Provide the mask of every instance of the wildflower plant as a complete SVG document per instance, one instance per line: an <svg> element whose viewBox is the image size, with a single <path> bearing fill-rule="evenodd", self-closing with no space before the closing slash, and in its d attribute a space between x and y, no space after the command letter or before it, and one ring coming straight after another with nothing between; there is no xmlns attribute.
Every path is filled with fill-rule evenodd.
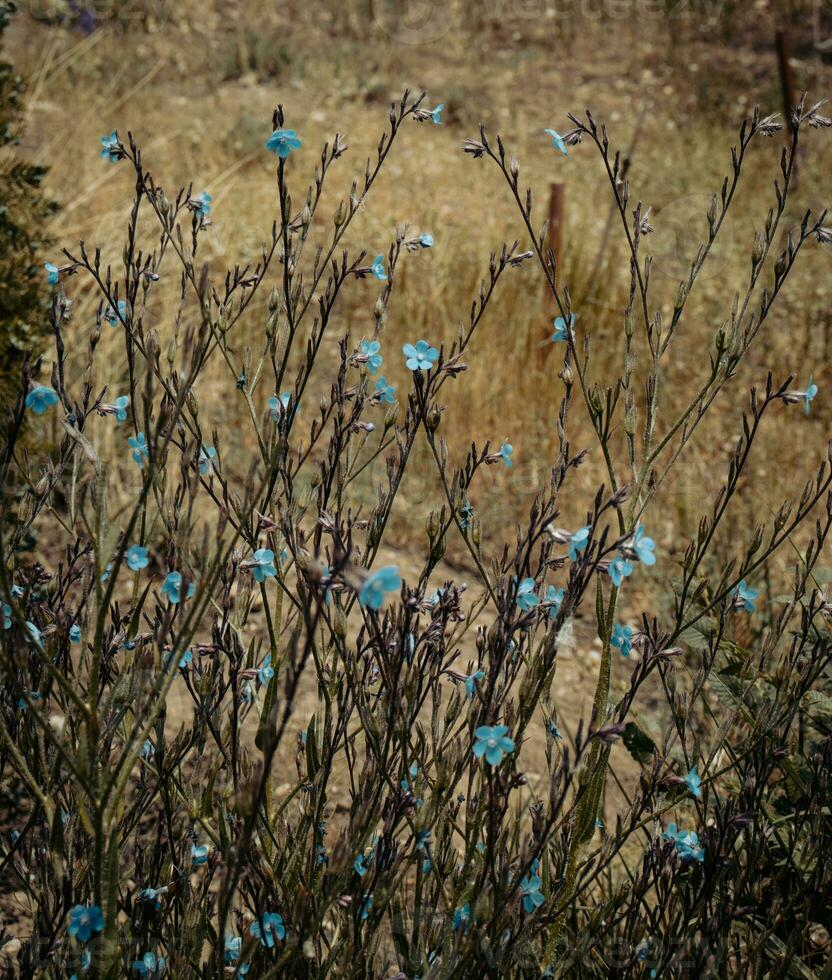
<svg viewBox="0 0 832 980"><path fill-rule="evenodd" d="M619 377L596 376L589 315L578 319L513 157L483 130L462 146L516 202L521 242L497 247L455 339L404 345L405 387L376 376L401 263L426 259L403 227L373 263L345 243L393 149L404 138L436 139L441 114L405 92L364 171L330 218L320 204L348 148L341 134L324 146L307 187L303 125L276 109L266 147L275 156L276 214L257 257L220 275L201 256L211 199L163 192L132 136L107 135L101 153L135 192L120 266L82 244L64 252L73 280L55 282L50 319L56 347L48 386L40 362L25 362L17 397L4 407L0 464L4 493L12 479L27 489L12 526L0 519L3 786L23 801L16 831L0 844L0 859L26 897L32 920L18 957L23 974L119 976L479 976L672 975L678 963L764 973L787 957L809 970L823 963L811 929L830 887L828 790L832 751L827 723L832 605L816 584L832 521L832 470L824 449L805 485L720 568L712 557L759 433L776 409L822 397L813 381L802 394L770 375L754 388L719 492L674 560L662 543L655 499L717 399L740 398L733 380L804 248L824 245L824 216L807 212L781 243L800 138L819 113L801 103L789 120L774 201L752 246L749 276L718 327L695 395L676 418L661 413L666 372L690 299L731 209L751 145L778 130L756 111L741 127L729 174L706 216L704 238L669 316L652 299L641 203L633 201L605 129L588 113L563 134L546 131L571 166L601 163L628 248L631 289L621 316L623 357ZM508 442L449 447L442 435L443 390L461 380L502 279L536 261L560 315L560 394L551 464L511 545L485 541L476 508L486 467L503 462L513 478L527 457ZM431 456L443 501L427 517L427 542L417 574L390 563L385 539L418 445ZM593 626L572 657L599 643L591 710L567 731L552 681L578 622ZM101 458L95 438L108 388L128 390L114 458ZM72 282L98 290L101 310L84 341L66 330ZM101 325L116 320L128 376L99 382ZM208 363L221 365L235 432L208 431L215 391L202 386ZM341 294L372 289L373 339L350 336ZM435 580L450 538L466 552L474 583ZM796 550L789 592L775 604L768 583L777 551ZM593 447L604 464L604 482L587 498L573 475ZM166 276L180 283L175 322L164 322L154 292ZM21 546L28 529L49 527L49 544L36 558ZM357 477L377 460L372 508L359 497ZM545 747L545 774L533 780L526 761L534 739ZM595 445L572 446L574 417L588 419ZM124 507L108 491L114 472L136 489ZM23 444L26 412L54 436ZM168 717L176 691L193 707L188 723ZM316 692L311 714L297 708L304 683ZM656 612L633 605L654 588ZM246 431L254 461L238 447ZM800 410L781 424L807 424ZM648 698L658 724L644 722ZM326 237L313 252L313 227ZM616 785L614 813L604 794Z"/></svg>

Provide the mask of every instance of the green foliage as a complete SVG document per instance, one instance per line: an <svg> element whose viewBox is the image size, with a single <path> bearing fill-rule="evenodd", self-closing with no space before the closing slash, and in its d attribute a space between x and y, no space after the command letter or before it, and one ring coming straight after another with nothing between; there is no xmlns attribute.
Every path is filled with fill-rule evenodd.
<svg viewBox="0 0 832 980"><path fill-rule="evenodd" d="M46 243L46 221L55 206L44 198L40 187L45 169L28 163L19 157L17 149L21 119L21 81L11 64L3 61L0 65L0 197L0 391L6 394L16 383L16 375L24 351L40 350L49 331L46 303L45 275L40 262ZM0 40L14 10L13 3L0 3Z"/></svg>

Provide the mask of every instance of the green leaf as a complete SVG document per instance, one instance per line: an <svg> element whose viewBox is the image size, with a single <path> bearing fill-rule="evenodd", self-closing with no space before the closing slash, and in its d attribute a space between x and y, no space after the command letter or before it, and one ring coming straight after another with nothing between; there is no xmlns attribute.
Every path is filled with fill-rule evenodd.
<svg viewBox="0 0 832 980"><path fill-rule="evenodd" d="M634 722L630 721L626 724L622 739L623 743L633 758L641 764L649 764L656 749L654 741L647 733Z"/></svg>

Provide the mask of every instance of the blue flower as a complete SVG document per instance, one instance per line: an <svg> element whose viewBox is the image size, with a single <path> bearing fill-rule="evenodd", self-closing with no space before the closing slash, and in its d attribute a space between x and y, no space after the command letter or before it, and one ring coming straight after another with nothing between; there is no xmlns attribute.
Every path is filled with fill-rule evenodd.
<svg viewBox="0 0 832 980"><path fill-rule="evenodd" d="M270 397L267 404L275 421L279 419L280 415L288 412L291 402L291 394L288 392L282 392L279 397L275 396Z"/></svg>
<svg viewBox="0 0 832 980"><path fill-rule="evenodd" d="M418 241L418 245L422 248L429 248L433 247L434 243L434 239L433 235L428 233L424 233L419 236Z"/></svg>
<svg viewBox="0 0 832 980"><path fill-rule="evenodd" d="M633 564L620 553L611 561L608 569L608 573L615 587L620 587L624 579L630 575L633 570Z"/></svg>
<svg viewBox="0 0 832 980"><path fill-rule="evenodd" d="M585 549L588 542L592 526L588 525L581 528L570 536L569 545L569 556L572 561L577 561L580 554Z"/></svg>
<svg viewBox="0 0 832 980"><path fill-rule="evenodd" d="M382 376L375 381L375 391L380 397L380 401L390 404L395 403L395 392L396 388L393 384L388 383L386 377Z"/></svg>
<svg viewBox="0 0 832 980"><path fill-rule="evenodd" d="M736 587L733 593L734 599L734 605L737 609L751 613L755 611L755 603L760 591L747 585L746 579L742 579Z"/></svg>
<svg viewBox="0 0 832 980"><path fill-rule="evenodd" d="M484 679L485 675L484 670L479 670L467 676L464 681L468 699L472 701L476 690L477 684Z"/></svg>
<svg viewBox="0 0 832 980"><path fill-rule="evenodd" d="M368 869L365 857L363 853L359 853L354 859L353 866L355 873L362 877L367 873Z"/></svg>
<svg viewBox="0 0 832 980"><path fill-rule="evenodd" d="M636 530L632 541L630 547L638 561L649 566L656 564L656 558L654 553L655 543L651 538L645 536L643 527L639 526Z"/></svg>
<svg viewBox="0 0 832 980"><path fill-rule="evenodd" d="M73 624L69 630L69 636L70 642L75 643L80 643L82 638L81 630L79 624Z"/></svg>
<svg viewBox="0 0 832 980"><path fill-rule="evenodd" d="M628 626L624 626L620 624L616 624L610 639L610 644L619 649L621 653L624 657L628 657L632 648L632 628Z"/></svg>
<svg viewBox="0 0 832 980"><path fill-rule="evenodd" d="M127 418L127 412L126 410L130 402L130 397L125 395L117 397L112 406L116 419L117 424L123 423Z"/></svg>
<svg viewBox="0 0 832 980"><path fill-rule="evenodd" d="M684 783L688 788L692 795L698 799L702 799L701 780L698 774L697 767L693 766L683 780Z"/></svg>
<svg viewBox="0 0 832 980"><path fill-rule="evenodd" d="M473 754L478 759L484 756L487 763L492 766L500 764L505 754L513 753L515 749L515 743L507 734L509 730L508 726L502 725L495 726L479 726L475 732L475 742L473 748Z"/></svg>
<svg viewBox="0 0 832 980"><path fill-rule="evenodd" d="M105 924L101 908L96 905L85 905L77 904L70 910L69 917L68 934L81 942L86 942L95 934L103 931Z"/></svg>
<svg viewBox="0 0 832 980"><path fill-rule="evenodd" d="M25 400L25 407L31 409L35 415L42 415L51 407L58 404L59 400L59 396L51 387L43 385L37 384L27 394Z"/></svg>
<svg viewBox="0 0 832 980"><path fill-rule="evenodd" d="M512 468L513 464L512 460L513 448L512 444L505 442L500 447L499 455L503 462L507 467Z"/></svg>
<svg viewBox="0 0 832 980"><path fill-rule="evenodd" d="M24 712L28 710L28 704L25 698L21 697L17 702L17 708ZM42 699L42 695L37 691L29 691L28 694L30 700L34 702Z"/></svg>
<svg viewBox="0 0 832 980"><path fill-rule="evenodd" d="M264 659L258 671L257 677L260 684L266 686L274 676L274 669L271 665L271 655L269 652Z"/></svg>
<svg viewBox="0 0 832 980"><path fill-rule="evenodd" d="M150 887L140 890L138 894L138 899L143 902L148 903L154 903L157 910L161 908L160 896L167 893L168 890L167 885L159 888L154 888Z"/></svg>
<svg viewBox="0 0 832 980"><path fill-rule="evenodd" d="M245 704L251 704L255 698L255 692L250 682L246 680L240 695L241 702Z"/></svg>
<svg viewBox="0 0 832 980"><path fill-rule="evenodd" d="M104 318L111 327L115 327L121 322L125 320L127 313L127 304L125 300L119 300L117 304L117 311L111 306L104 312Z"/></svg>
<svg viewBox="0 0 832 980"><path fill-rule="evenodd" d="M211 208L212 196L206 192L202 192L190 201L197 216L201 217L207 217L211 212Z"/></svg>
<svg viewBox="0 0 832 980"><path fill-rule="evenodd" d="M180 659L178 664L178 668L184 670L193 662L193 652L190 648L184 652Z"/></svg>
<svg viewBox="0 0 832 980"><path fill-rule="evenodd" d="M245 564L251 571L253 577L257 582L262 583L268 578L276 577L276 570L274 562L274 554L272 550L268 549L258 549L254 553L252 558L248 560Z"/></svg>
<svg viewBox="0 0 832 980"><path fill-rule="evenodd" d="M553 323L555 329L551 338L552 342L558 342L565 341L569 338L573 337L573 328L577 317L574 313L570 313L567 318L560 316L556 317Z"/></svg>
<svg viewBox="0 0 832 980"><path fill-rule="evenodd" d="M150 739L146 739L143 744L140 752L140 756L145 759L153 759L155 752L155 747L153 743Z"/></svg>
<svg viewBox="0 0 832 980"><path fill-rule="evenodd" d="M101 137L100 140L102 147L100 154L101 158L105 159L112 163L117 162L124 157L124 150L115 130L110 135Z"/></svg>
<svg viewBox="0 0 832 980"><path fill-rule="evenodd" d="M282 917L279 913L271 912L265 914L250 925L249 930L250 935L259 939L260 944L270 949L274 947L276 940L284 940L286 933Z"/></svg>
<svg viewBox="0 0 832 980"><path fill-rule="evenodd" d="M201 845L193 844L191 849L192 863L192 867L196 868L206 864L210 853L210 849L208 845Z"/></svg>
<svg viewBox="0 0 832 980"><path fill-rule="evenodd" d="M406 366L410 371L423 370L430 370L434 363L438 360L439 354L438 350L432 346L425 340L419 340L415 346L411 344L405 344L402 349L406 359Z"/></svg>
<svg viewBox="0 0 832 980"><path fill-rule="evenodd" d="M386 566L369 575L362 586L359 595L359 603L363 606L375 610L382 609L386 592L398 592L401 587L401 577L396 566Z"/></svg>
<svg viewBox="0 0 832 980"><path fill-rule="evenodd" d="M522 879L520 883L520 893L524 910L529 914L544 903L545 899L541 891L541 878L535 874Z"/></svg>
<svg viewBox="0 0 832 980"><path fill-rule="evenodd" d="M472 919L470 907L470 903L466 903L462 906L457 908L454 912L452 923L452 930L457 931L462 931L466 933L469 931Z"/></svg>
<svg viewBox="0 0 832 980"><path fill-rule="evenodd" d="M818 392L818 387L813 381L812 377L810 375L809 383L805 392L804 393L805 411L808 416L810 413L810 402L814 399Z"/></svg>
<svg viewBox="0 0 832 980"><path fill-rule="evenodd" d="M553 147L560 151L564 156L568 156L568 151L567 146L562 136L554 129L547 128L543 131L551 137Z"/></svg>
<svg viewBox="0 0 832 980"><path fill-rule="evenodd" d="M365 894L359 909L359 917L362 921L367 919L373 904L373 898L372 894Z"/></svg>
<svg viewBox="0 0 832 980"><path fill-rule="evenodd" d="M112 563L111 561L107 563L104 572L100 575L100 580L102 584L107 582L109 580L112 569Z"/></svg>
<svg viewBox="0 0 832 980"><path fill-rule="evenodd" d="M379 352L381 346L379 341L369 341L365 340L361 342L360 348L362 353L367 359L367 366L370 373L374 375L376 374L383 361L382 357Z"/></svg>
<svg viewBox="0 0 832 980"><path fill-rule="evenodd" d="M215 461L217 458L217 452L215 448L211 446L205 446L200 448L199 461L199 471L202 476L206 476L214 471L215 467Z"/></svg>
<svg viewBox="0 0 832 980"><path fill-rule="evenodd" d="M133 962L133 970L143 977L151 977L160 976L164 973L165 967L165 959L162 957L157 957L153 952L149 951L143 955L141 960Z"/></svg>
<svg viewBox="0 0 832 980"><path fill-rule="evenodd" d="M549 585L546 589L544 597L544 604L549 605L549 617L554 620L557 616L564 597L564 589Z"/></svg>
<svg viewBox="0 0 832 980"><path fill-rule="evenodd" d="M182 577L181 573L177 571L172 571L165 578L161 592L166 595L170 603L175 604L181 602ZM195 593L195 586L192 581L188 586L186 598L191 598Z"/></svg>
<svg viewBox="0 0 832 980"><path fill-rule="evenodd" d="M558 740L562 740L563 736L559 729L552 719L549 719L546 724L547 732L551 738Z"/></svg>
<svg viewBox="0 0 832 980"><path fill-rule="evenodd" d="M441 113L444 108L444 103L439 103L430 113L431 120L435 126L442 124Z"/></svg>
<svg viewBox="0 0 832 980"><path fill-rule="evenodd" d="M272 133L265 145L270 152L274 153L281 159L285 159L289 157L294 150L298 149L302 146L302 142L294 130L279 128Z"/></svg>
<svg viewBox="0 0 832 980"><path fill-rule="evenodd" d="M10 630L12 623L12 607L7 603L2 603L3 626L4 630Z"/></svg>
<svg viewBox="0 0 832 980"><path fill-rule="evenodd" d="M224 949L224 955L225 963L230 965L236 963L239 958L242 948L242 936L226 937Z"/></svg>
<svg viewBox="0 0 832 980"><path fill-rule="evenodd" d="M538 597L535 593L536 584L534 578L526 577L518 584L516 599L518 608L523 611L527 611L537 605L538 601Z"/></svg>
<svg viewBox="0 0 832 980"><path fill-rule="evenodd" d="M380 254L375 257L371 266L371 271L375 278L381 281L386 281L388 277L385 271L384 260L384 256Z"/></svg>
<svg viewBox="0 0 832 980"><path fill-rule="evenodd" d="M682 863L704 862L705 848L700 842L696 832L677 830L675 822L671 822L663 835L663 839L672 841Z"/></svg>
<svg viewBox="0 0 832 980"><path fill-rule="evenodd" d="M460 527L463 531L467 531L469 528L474 515L474 509L470 502L466 500L463 504L458 513Z"/></svg>
<svg viewBox="0 0 832 980"><path fill-rule="evenodd" d="M149 458L147 443L146 438L143 432L138 432L136 436L128 438L128 445L132 448L131 456L134 462L138 465L140 469L144 469L144 460Z"/></svg>
<svg viewBox="0 0 832 980"><path fill-rule="evenodd" d="M58 267L49 262L45 262L44 267L47 272L47 281L49 285L54 285L58 283L60 278L60 271Z"/></svg>
<svg viewBox="0 0 832 980"><path fill-rule="evenodd" d="M126 559L129 570L138 571L146 567L149 562L149 553L147 548L136 545L131 545L126 552Z"/></svg>

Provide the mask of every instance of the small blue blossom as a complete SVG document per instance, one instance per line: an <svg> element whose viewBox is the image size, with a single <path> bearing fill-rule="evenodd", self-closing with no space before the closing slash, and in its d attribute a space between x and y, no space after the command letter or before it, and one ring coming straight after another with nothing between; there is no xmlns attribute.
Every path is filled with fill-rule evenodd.
<svg viewBox="0 0 832 980"><path fill-rule="evenodd" d="M250 569L253 577L258 583L263 583L267 578L276 577L276 570L274 562L274 554L272 550L268 549L259 549L254 552L253 557L245 563L246 567Z"/></svg>
<svg viewBox="0 0 832 980"><path fill-rule="evenodd" d="M111 327L115 327L126 319L127 311L127 304L125 300L119 300L117 304L117 310L111 306L104 312L104 318Z"/></svg>
<svg viewBox="0 0 832 980"><path fill-rule="evenodd" d="M137 545L132 545L127 549L126 556L126 561L129 569L133 571L138 571L146 567L149 562L149 553L147 548Z"/></svg>
<svg viewBox="0 0 832 980"><path fill-rule="evenodd" d="M430 370L433 365L438 359L439 355L439 351L424 340L419 340L415 346L411 344L405 344L402 349L406 359L406 366L410 371L423 370Z"/></svg>
<svg viewBox="0 0 832 980"><path fill-rule="evenodd" d="M803 395L805 404L805 409L806 415L810 415L810 402L814 399L818 392L818 387L813 381L812 376L810 376L807 388Z"/></svg>
<svg viewBox="0 0 832 980"><path fill-rule="evenodd" d="M138 896L139 901L149 904L153 904L158 912L161 908L161 900L160 896L166 894L168 890L168 886L164 886L157 888L149 887L139 891Z"/></svg>
<svg viewBox="0 0 832 980"><path fill-rule="evenodd" d="M287 392L282 392L279 397L275 396L270 397L267 404L271 411L272 417L276 422L281 415L288 412L291 404L291 393Z"/></svg>
<svg viewBox="0 0 832 980"><path fill-rule="evenodd" d="M622 656L628 657L632 648L632 636L633 632L631 627L618 624L616 624L610 639L610 644L619 649Z"/></svg>
<svg viewBox="0 0 832 980"><path fill-rule="evenodd" d="M274 676L274 669L271 665L271 653L268 653L264 659L257 673L258 681L261 685L266 686Z"/></svg>
<svg viewBox="0 0 832 980"><path fill-rule="evenodd" d="M162 975L165 970L165 959L162 957L157 957L152 951L148 951L143 956L141 960L134 961L132 966L134 971L140 976L145 977L157 977Z"/></svg>
<svg viewBox="0 0 832 980"><path fill-rule="evenodd" d="M370 373L375 375L383 362L383 358L379 352L381 346L379 341L371 341L363 340L360 346L361 353L367 358L367 366Z"/></svg>
<svg viewBox="0 0 832 980"><path fill-rule="evenodd" d="M508 735L509 727L504 725L495 726L480 726L475 731L475 740L473 748L473 754L477 759L485 757L485 761L492 766L498 765L502 762L504 755L513 753L515 749L515 743Z"/></svg>
<svg viewBox="0 0 832 980"><path fill-rule="evenodd" d="M561 135L556 130L549 128L545 128L545 133L550 136L553 147L560 151L564 156L568 156L567 144Z"/></svg>
<svg viewBox="0 0 832 980"><path fill-rule="evenodd" d="M31 409L34 414L39 415L43 415L51 407L59 403L59 396L51 387L43 385L37 384L27 394L25 400L25 407Z"/></svg>
<svg viewBox="0 0 832 980"><path fill-rule="evenodd" d="M434 239L433 235L428 233L420 234L418 241L418 245L422 248L429 248L433 247L434 243Z"/></svg>
<svg viewBox="0 0 832 980"><path fill-rule="evenodd" d="M199 471L202 476L207 476L215 470L215 461L217 458L217 450L212 446L204 446L200 448L199 459Z"/></svg>
<svg viewBox="0 0 832 980"><path fill-rule="evenodd" d="M170 603L175 604L181 602L182 577L181 573L177 571L172 571L166 577L162 586L162 593L167 596ZM195 584L191 581L188 585L186 598L191 598L195 593Z"/></svg>
<svg viewBox="0 0 832 980"><path fill-rule="evenodd" d="M651 566L656 563L656 557L654 553L655 547L655 542L650 538L645 535L643 527L639 526L636 530L634 536L630 545L630 549L634 554L638 561L646 565Z"/></svg>
<svg viewBox="0 0 832 980"><path fill-rule="evenodd" d="M526 577L518 584L516 599L518 608L524 612L534 607L538 604L538 597L535 593L536 584L534 578Z"/></svg>
<svg viewBox="0 0 832 980"><path fill-rule="evenodd" d="M474 509L470 502L466 500L463 504L458 513L460 527L463 531L467 531L470 527L474 514Z"/></svg>
<svg viewBox="0 0 832 980"><path fill-rule="evenodd" d="M512 454L513 456L513 445L505 441L500 448L499 455L505 465L509 468L513 468Z"/></svg>
<svg viewBox="0 0 832 980"><path fill-rule="evenodd" d="M102 149L100 153L101 158L113 163L117 162L124 157L124 150L115 130L108 135L100 138Z"/></svg>
<svg viewBox="0 0 832 980"><path fill-rule="evenodd" d="M185 670L193 661L193 651L189 648L182 655L178 663L178 669Z"/></svg>
<svg viewBox="0 0 832 980"><path fill-rule="evenodd" d="M258 939L262 945L268 948L273 948L277 940L283 941L286 934L284 923L282 917L279 913L271 912L265 914L250 925L249 934Z"/></svg>
<svg viewBox="0 0 832 980"><path fill-rule="evenodd" d="M30 638L35 644L37 646L42 648L42 633L35 624L27 620L24 625L27 632Z"/></svg>
<svg viewBox="0 0 832 980"><path fill-rule="evenodd" d="M294 150L298 149L302 146L302 142L294 130L290 129L278 128L272 134L267 141L265 145L270 152L274 153L281 159L285 159L289 157Z"/></svg>
<svg viewBox="0 0 832 980"><path fill-rule="evenodd" d="M363 606L375 610L382 609L386 592L398 592L401 587L401 577L396 566L386 566L369 575L362 586L359 595L359 603Z"/></svg>
<svg viewBox="0 0 832 980"><path fill-rule="evenodd" d="M112 563L110 560L107 564L103 572L100 577L100 580L102 584L106 583L109 579L112 571Z"/></svg>
<svg viewBox="0 0 832 980"><path fill-rule="evenodd" d="M101 908L96 905L85 905L77 904L70 910L69 917L68 934L81 942L87 942L94 934L102 932L105 924Z"/></svg>
<svg viewBox="0 0 832 980"><path fill-rule="evenodd" d="M544 604L549 605L549 618L554 619L557 617L559 610L565 594L564 589L549 585L546 589L544 597Z"/></svg>
<svg viewBox="0 0 832 980"><path fill-rule="evenodd" d="M382 376L375 381L375 391L379 396L381 402L391 404L395 403L395 394L396 388L393 384L388 383L386 377Z"/></svg>
<svg viewBox="0 0 832 980"><path fill-rule="evenodd" d="M484 670L479 670L466 677L464 682L468 699L472 700L476 691L477 684L484 679L485 675Z"/></svg>
<svg viewBox="0 0 832 980"><path fill-rule="evenodd" d="M236 963L241 953L242 947L242 936L226 937L224 948L224 955L225 963L230 965Z"/></svg>
<svg viewBox="0 0 832 980"><path fill-rule="evenodd" d="M620 553L611 562L609 566L608 573L614 586L620 587L625 578L632 574L633 568L633 564Z"/></svg>
<svg viewBox="0 0 832 980"><path fill-rule="evenodd" d="M241 703L249 705L255 700L255 693L254 689L249 681L246 681L242 689L240 696Z"/></svg>
<svg viewBox="0 0 832 980"><path fill-rule="evenodd" d="M3 627L4 630L10 630L12 623L12 607L7 603L2 603Z"/></svg>
<svg viewBox="0 0 832 980"><path fill-rule="evenodd" d="M551 338L551 342L561 342L574 337L573 332L574 324L577 318L574 313L570 313L567 318L560 316L556 317L553 323L555 329Z"/></svg>
<svg viewBox="0 0 832 980"><path fill-rule="evenodd" d="M431 120L434 125L439 125L442 123L441 114L444 108L444 103L439 103L434 109L430 110L430 116Z"/></svg>
<svg viewBox="0 0 832 980"><path fill-rule="evenodd" d="M60 278L60 269L52 263L48 262L44 262L44 267L47 273L47 281L49 285L54 285L58 283Z"/></svg>
<svg viewBox="0 0 832 980"><path fill-rule="evenodd" d="M362 877L367 873L368 869L365 857L363 853L359 853L354 859L353 866L355 873Z"/></svg>
<svg viewBox="0 0 832 980"><path fill-rule="evenodd" d="M148 448L146 438L143 432L138 432L136 436L128 438L128 444L132 450L131 455L134 462L138 465L140 469L144 469L144 460L149 459Z"/></svg>
<svg viewBox="0 0 832 980"><path fill-rule="evenodd" d="M365 894L360 907L359 908L359 917L362 921L367 919L373 904L373 898L372 894Z"/></svg>
<svg viewBox="0 0 832 980"><path fill-rule="evenodd" d="M140 756L145 759L149 760L153 758L155 754L155 747L153 743L150 739L146 739L143 744L140 752Z"/></svg>
<svg viewBox="0 0 832 980"><path fill-rule="evenodd" d="M202 866L206 864L210 853L210 849L208 845L201 845L193 844L191 849L192 867L194 868Z"/></svg>
<svg viewBox="0 0 832 980"><path fill-rule="evenodd" d="M468 902L454 910L452 925L452 931L461 931L466 934L469 931L472 920L470 905Z"/></svg>
<svg viewBox="0 0 832 980"><path fill-rule="evenodd" d="M544 904L545 899L541 891L541 878L535 874L531 876L527 876L520 881L520 893L524 910L528 913L532 912L537 908Z"/></svg>
<svg viewBox="0 0 832 980"><path fill-rule="evenodd" d="M701 779L698 774L697 767L693 766L683 780L684 784L686 785L693 796L698 799L702 799Z"/></svg>
<svg viewBox="0 0 832 980"><path fill-rule="evenodd" d="M736 587L733 593L734 599L734 605L737 609L751 613L755 611L755 603L760 591L747 585L747 581L743 578Z"/></svg>
<svg viewBox="0 0 832 980"><path fill-rule="evenodd" d="M205 192L202 192L190 201L196 215L201 218L206 217L211 213L211 203L213 199L211 195Z"/></svg>
<svg viewBox="0 0 832 980"><path fill-rule="evenodd" d="M587 545L592 527L588 525L581 528L570 536L569 545L569 556L572 561L577 561L581 552L583 552Z"/></svg>
<svg viewBox="0 0 832 980"><path fill-rule="evenodd" d="M663 835L663 839L673 842L677 853L683 864L687 864L704 861L705 847L700 843L697 832L677 830L676 824L672 821Z"/></svg>
<svg viewBox="0 0 832 980"><path fill-rule="evenodd" d="M546 723L547 732L551 738L561 741L563 736L553 719L549 719Z"/></svg>
<svg viewBox="0 0 832 980"><path fill-rule="evenodd" d="M119 396L112 404L113 414L115 415L117 424L123 423L127 418L127 408L130 403L130 397L125 395L123 396Z"/></svg>
<svg viewBox="0 0 832 980"><path fill-rule="evenodd" d="M387 281L388 277L385 270L384 259L383 255L380 254L376 256L371 265L371 272L376 279L382 281Z"/></svg>
<svg viewBox="0 0 832 980"><path fill-rule="evenodd" d="M73 624L69 630L69 636L70 642L75 643L80 643L82 638L81 630L79 624Z"/></svg>

